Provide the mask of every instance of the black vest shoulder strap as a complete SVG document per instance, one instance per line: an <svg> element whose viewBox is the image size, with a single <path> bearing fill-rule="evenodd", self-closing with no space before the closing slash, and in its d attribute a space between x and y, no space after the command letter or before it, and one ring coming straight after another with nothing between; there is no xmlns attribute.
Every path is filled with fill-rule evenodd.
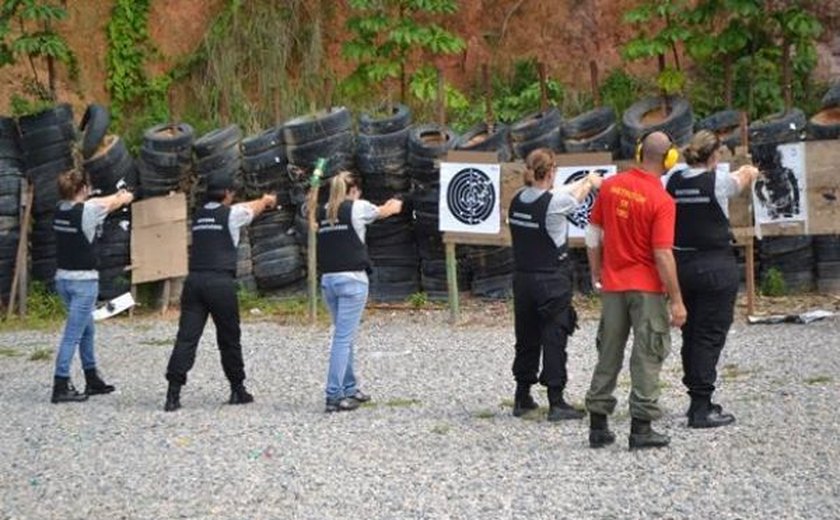
<svg viewBox="0 0 840 520"><path fill-rule="evenodd" d="M335 222L328 221L326 207L319 207L317 214L319 224L317 246L317 255L319 270L323 273L357 271L371 271L371 264L366 247L353 227L352 218L353 200L344 200L338 208L338 217Z"/></svg>

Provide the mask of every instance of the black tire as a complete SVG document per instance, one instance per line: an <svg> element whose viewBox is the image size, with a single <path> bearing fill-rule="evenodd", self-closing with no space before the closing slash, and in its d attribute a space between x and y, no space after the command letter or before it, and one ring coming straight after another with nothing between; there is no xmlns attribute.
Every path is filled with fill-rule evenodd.
<svg viewBox="0 0 840 520"><path fill-rule="evenodd" d="M562 129L565 139L576 140L585 140L601 133L616 122L615 110L611 107L598 107L594 109L567 120L563 122Z"/></svg>
<svg viewBox="0 0 840 520"><path fill-rule="evenodd" d="M195 140L193 144L193 148L197 157L202 158L214 155L220 151L236 146L241 141L242 135L240 128L236 125L229 125L229 126L211 131Z"/></svg>
<svg viewBox="0 0 840 520"><path fill-rule="evenodd" d="M67 102L34 114L20 117L18 123L21 134L26 134L45 127L52 126L59 126L64 123L73 123L73 115L72 108Z"/></svg>
<svg viewBox="0 0 840 520"><path fill-rule="evenodd" d="M265 238L255 241L251 247L251 259L264 258L264 254L272 251L279 250L284 247L296 246L296 242L294 236L281 231L275 235L269 238Z"/></svg>
<svg viewBox="0 0 840 520"><path fill-rule="evenodd" d="M17 139L11 138L4 138L0 138L0 159L4 159L15 160L20 159L22 152L18 145Z"/></svg>
<svg viewBox="0 0 840 520"><path fill-rule="evenodd" d="M83 168L91 174L98 173L111 168L130 155L123 140L118 136L108 136L103 140L105 145L97 154L87 159L83 164Z"/></svg>
<svg viewBox="0 0 840 520"><path fill-rule="evenodd" d="M359 118L359 133L370 136L389 134L400 131L408 127L411 123L411 111L407 106L400 104L396 104L391 107L390 115L385 117L379 117L374 113L362 113ZM383 112L385 107L381 106L377 112Z"/></svg>
<svg viewBox="0 0 840 520"><path fill-rule="evenodd" d="M541 148L548 148L557 152L563 152L563 143L561 139L561 130L558 128L546 134L541 135L529 141L521 142L513 142L513 148L514 156L522 160L526 159L529 153L534 150Z"/></svg>
<svg viewBox="0 0 840 520"><path fill-rule="evenodd" d="M350 111L345 107L337 107L320 111L314 114L294 118L286 122L282 128L283 142L289 145L301 145L309 142L322 140L329 136L350 130L352 122Z"/></svg>
<svg viewBox="0 0 840 520"><path fill-rule="evenodd" d="M168 123L154 126L145 131L143 137L144 147L153 151L175 153L191 149L194 137L194 131L192 127L185 123Z"/></svg>
<svg viewBox="0 0 840 520"><path fill-rule="evenodd" d="M823 109L840 106L840 82L834 84L828 89L826 93L821 100Z"/></svg>
<svg viewBox="0 0 840 520"><path fill-rule="evenodd" d="M450 129L436 124L428 124L413 127L409 134L408 149L410 154L422 157L433 158L438 158L443 156L458 143L457 135Z"/></svg>
<svg viewBox="0 0 840 520"><path fill-rule="evenodd" d="M491 132L486 123L480 123L461 135L455 149L470 151L476 151L497 152L497 159L501 162L508 162L511 158L511 153L509 129L505 124L495 124Z"/></svg>
<svg viewBox="0 0 840 520"><path fill-rule="evenodd" d="M300 252L300 247L295 244L268 251L259 255L252 256L253 267L253 271L256 278L260 278L274 276L291 272L301 268L303 264Z"/></svg>
<svg viewBox="0 0 840 520"><path fill-rule="evenodd" d="M57 179L58 175L67 171L74 167L74 163L71 157L64 156L56 160L26 170L27 177L34 181L44 176L50 177L54 180Z"/></svg>
<svg viewBox="0 0 840 520"><path fill-rule="evenodd" d="M47 126L20 137L20 145L22 150L34 150L61 143L68 145L76 139L76 133L75 126L70 122L59 125Z"/></svg>
<svg viewBox="0 0 840 520"><path fill-rule="evenodd" d="M0 234L4 235L14 230L17 230L20 226L20 219L16 214L11 216L0 216Z"/></svg>
<svg viewBox="0 0 840 520"><path fill-rule="evenodd" d="M510 135L511 139L514 143L531 141L549 133L553 133L561 127L562 121L562 115L557 107L552 107L544 112L539 112L528 115L511 125L510 130Z"/></svg>
<svg viewBox="0 0 840 520"><path fill-rule="evenodd" d="M201 175L220 170L226 170L232 163L236 163L237 169L241 166L240 153L238 146L232 146L225 149L220 149L212 155L203 157L196 162L196 172Z"/></svg>
<svg viewBox="0 0 840 520"><path fill-rule="evenodd" d="M391 155L378 155L374 156L368 155L355 155L355 162L356 167L363 177L370 175L402 175L406 169L407 163L407 156L404 150Z"/></svg>
<svg viewBox="0 0 840 520"><path fill-rule="evenodd" d="M257 155L270 149L282 148L282 136L281 127L274 127L263 131L259 134L245 138L241 142L242 154L247 157Z"/></svg>
<svg viewBox="0 0 840 520"><path fill-rule="evenodd" d="M20 197L21 189L23 180L21 176L13 175L2 175L0 178L0 196L13 195Z"/></svg>
<svg viewBox="0 0 840 520"><path fill-rule="evenodd" d="M318 140L299 145L288 145L286 149L289 163L308 166L314 165L317 160L322 157L327 159L327 170L333 171L335 165L340 164L352 163L353 137L351 131L344 131Z"/></svg>
<svg viewBox="0 0 840 520"><path fill-rule="evenodd" d="M832 107L823 110L812 116L807 125L807 135L809 140L832 140L840 138L840 107Z"/></svg>
<svg viewBox="0 0 840 520"><path fill-rule="evenodd" d="M95 104L90 104L87 108L81 121L79 129L84 132L82 140L82 156L86 159L90 157L96 152L107 133L110 122L110 114L107 108L101 105Z"/></svg>
<svg viewBox="0 0 840 520"><path fill-rule="evenodd" d="M669 98L671 110L665 118L653 124L643 122L644 116L651 112L662 109L662 97L647 97L634 103L624 112L622 120L623 132L634 144L637 139L646 133L654 131L662 131L666 133L679 145L686 134L690 135L694 126L694 119L690 103L686 99L679 97Z"/></svg>
<svg viewBox="0 0 840 520"><path fill-rule="evenodd" d="M17 139L19 135L18 127L17 123L15 119L10 117L0 116L0 138L12 138Z"/></svg>
<svg viewBox="0 0 840 520"><path fill-rule="evenodd" d="M361 134L356 137L356 154L372 156L396 154L400 152L405 152L410 130L406 128L392 133L385 134L367 135Z"/></svg>
<svg viewBox="0 0 840 520"><path fill-rule="evenodd" d="M20 198L19 194L7 194L3 195L0 195L0 216L15 216L20 214Z"/></svg>
<svg viewBox="0 0 840 520"><path fill-rule="evenodd" d="M243 171L250 173L259 173L267 170L280 169L286 170L287 159L285 151L282 147L275 146L263 150L257 153L244 156L242 160L242 165Z"/></svg>
<svg viewBox="0 0 840 520"><path fill-rule="evenodd" d="M835 262L840 261L840 235L815 235L813 238L813 244L815 257L818 262Z"/></svg>
<svg viewBox="0 0 840 520"><path fill-rule="evenodd" d="M513 293L513 274L502 274L494 276L482 278L474 278L471 282L470 289L473 296L477 297L493 299L507 299L512 297Z"/></svg>
<svg viewBox="0 0 840 520"><path fill-rule="evenodd" d="M183 164L183 160L180 154L169 152L162 152L149 149L144 146L140 147L139 157L142 162L153 169L164 168L180 168Z"/></svg>
<svg viewBox="0 0 840 520"><path fill-rule="evenodd" d="M618 151L619 145L619 133L617 124L613 123L600 133L584 139L564 139L563 146L566 153L610 152Z"/></svg>
<svg viewBox="0 0 840 520"><path fill-rule="evenodd" d="M763 119L755 121L749 125L750 145L777 144L795 142L801 140L804 136L807 123L806 117L800 109L795 108L785 113L774 114Z"/></svg>
<svg viewBox="0 0 840 520"><path fill-rule="evenodd" d="M46 147L29 151L24 154L24 162L29 170L42 165L62 159L69 159L72 163L72 150L69 142L65 142L52 145Z"/></svg>
<svg viewBox="0 0 840 520"><path fill-rule="evenodd" d="M719 136L721 132L728 132L735 128L740 127L741 121L741 112L736 110L723 110L712 114L696 122L696 130L708 130L717 133Z"/></svg>

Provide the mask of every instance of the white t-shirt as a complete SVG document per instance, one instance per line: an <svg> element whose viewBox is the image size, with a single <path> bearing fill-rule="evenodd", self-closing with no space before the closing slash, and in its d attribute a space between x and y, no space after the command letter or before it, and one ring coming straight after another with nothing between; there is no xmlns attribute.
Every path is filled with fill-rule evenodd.
<svg viewBox="0 0 840 520"><path fill-rule="evenodd" d="M228 221L228 227L234 246L238 246L241 234L241 228L247 226L252 222L254 215L247 203L240 203L231 206ZM216 202L209 202L204 205L205 209L211 210L220 207L222 203Z"/></svg>
<svg viewBox="0 0 840 520"><path fill-rule="evenodd" d="M365 243L367 225L372 223L379 218L379 211L377 207L368 201L359 199L353 202L351 210L351 222L354 229L363 244ZM364 271L342 271L344 272L325 273L323 277L343 276L350 277L364 282L368 282L368 274Z"/></svg>
<svg viewBox="0 0 840 520"><path fill-rule="evenodd" d="M728 199L738 196L740 192L740 188L736 180L732 174L725 171L715 170L715 198L717 202L727 219L729 218ZM690 168L682 173L684 179L691 179L707 172L707 168Z"/></svg>
<svg viewBox="0 0 840 520"><path fill-rule="evenodd" d="M566 216L577 208L580 203L569 192L560 190L552 193L552 197L547 208L546 219L546 230L558 248L564 245L567 240L567 235L568 225ZM542 189L531 186L526 186L520 190L520 200L525 203L532 203L544 194L547 190Z"/></svg>

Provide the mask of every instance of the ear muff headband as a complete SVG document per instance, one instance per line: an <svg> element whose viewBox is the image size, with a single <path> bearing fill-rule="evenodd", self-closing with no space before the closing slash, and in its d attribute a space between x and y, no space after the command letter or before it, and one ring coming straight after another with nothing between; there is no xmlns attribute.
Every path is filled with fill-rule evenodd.
<svg viewBox="0 0 840 520"><path fill-rule="evenodd" d="M662 165L666 171L672 169L678 162L680 153L670 136L666 133L665 135L668 136L670 142L670 146L664 155ZM644 159L643 150L643 141L652 133L659 130L645 132L645 133L640 136L636 144L635 159L637 163L641 163Z"/></svg>

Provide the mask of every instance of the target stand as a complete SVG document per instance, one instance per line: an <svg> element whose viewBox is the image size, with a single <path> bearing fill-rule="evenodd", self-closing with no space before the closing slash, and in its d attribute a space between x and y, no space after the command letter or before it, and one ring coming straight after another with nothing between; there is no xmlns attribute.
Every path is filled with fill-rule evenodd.
<svg viewBox="0 0 840 520"><path fill-rule="evenodd" d="M445 245L448 297L451 324L458 324L460 317L460 295L458 289L456 248L457 244L510 247L512 243L507 220L507 214L512 198L523 185L523 162L499 163L495 153L452 151L446 157L446 163L485 165L499 165L499 193L489 193L489 177L479 168L463 168L458 170L448 184L445 195L441 186L441 196L449 207L452 218L468 226L475 226L489 219L494 219L495 232L443 231L443 241ZM610 153L587 153L583 154L561 154L556 157L558 167L572 167L591 168L595 165L610 165L614 163ZM583 239L569 238L569 247L584 247ZM498 214L494 215L490 210L498 206Z"/></svg>

